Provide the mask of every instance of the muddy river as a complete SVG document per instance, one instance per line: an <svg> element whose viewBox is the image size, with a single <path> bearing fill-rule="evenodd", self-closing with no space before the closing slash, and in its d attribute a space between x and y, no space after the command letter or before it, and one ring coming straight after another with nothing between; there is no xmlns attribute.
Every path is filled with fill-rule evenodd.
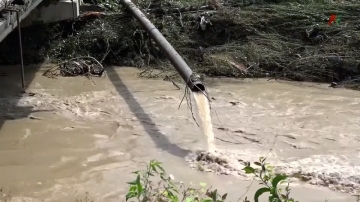
<svg viewBox="0 0 360 202"><path fill-rule="evenodd" d="M208 142L195 122L185 102L178 108L184 93L169 82L161 80L151 80L138 77L138 70L131 68L108 68L108 78L96 78L92 81L82 77L49 79L41 75L44 70L38 67L28 68L26 72L27 94L21 94L19 74L15 69L2 67L0 71L7 74L0 77L0 185L4 191L10 191L14 201L72 201L83 198L87 192L94 201L123 201L127 182L133 179L131 172L143 168L152 158L163 162L166 169L175 176L175 180L186 182L207 182L223 192L227 191L233 201L243 194L251 182L242 176L235 176L230 173L216 174L212 172L201 172L191 168L185 159L193 151L206 148ZM279 171L291 175L300 174L306 177L307 182L293 180L292 192L294 197L302 202L343 201L356 201L353 195L360 187L360 150L358 146L360 141L360 99L359 92L342 89L333 89L321 84L316 84L257 80L207 79L208 90L212 98L213 122L217 150L244 161L255 161L261 156L268 155L268 162L276 166ZM248 194L251 198L258 185L253 183Z"/></svg>

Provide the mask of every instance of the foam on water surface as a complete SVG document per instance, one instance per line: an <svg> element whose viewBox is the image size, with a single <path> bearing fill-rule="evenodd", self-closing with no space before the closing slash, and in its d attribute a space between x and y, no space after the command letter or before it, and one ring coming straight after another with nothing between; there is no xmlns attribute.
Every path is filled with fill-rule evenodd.
<svg viewBox="0 0 360 202"><path fill-rule="evenodd" d="M360 166L353 166L347 162L334 156L326 155L314 155L307 158L292 161L284 162L279 161L270 163L275 167L275 172L279 174L284 174L291 177L291 181L296 182L302 181L314 185L326 186L330 189L353 194L357 194L360 189ZM191 168L201 171L214 173L220 175L232 175L244 179L251 179L253 176L246 175L242 169L244 168L244 163L250 160L243 154L242 154L237 150L224 150L218 149L213 153L202 151L194 151L184 158L187 161Z"/></svg>

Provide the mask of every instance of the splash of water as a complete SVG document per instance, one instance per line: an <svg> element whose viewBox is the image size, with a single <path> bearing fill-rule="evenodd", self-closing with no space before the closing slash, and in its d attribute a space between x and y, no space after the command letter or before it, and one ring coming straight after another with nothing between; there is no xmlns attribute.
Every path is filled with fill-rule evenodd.
<svg viewBox="0 0 360 202"><path fill-rule="evenodd" d="M200 93L194 92L193 94L198 110L198 112L202 122L201 124L203 132L207 138L207 143L208 149L207 147L208 152L213 153L215 152L214 135L212 121L211 119L210 106L208 98L201 92Z"/></svg>

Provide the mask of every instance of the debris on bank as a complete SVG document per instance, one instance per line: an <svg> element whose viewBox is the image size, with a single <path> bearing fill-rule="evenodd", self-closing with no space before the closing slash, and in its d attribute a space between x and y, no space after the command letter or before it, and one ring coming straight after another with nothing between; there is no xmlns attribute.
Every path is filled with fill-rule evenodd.
<svg viewBox="0 0 360 202"><path fill-rule="evenodd" d="M360 70L360 5L359 1L345 0L340 3L326 3L321 0L312 1L313 3L303 0L252 1L212 0L205 2L201 0L143 0L134 1L194 70L198 73L211 76L248 77L265 77L300 81L333 82L337 83L336 87L351 85L355 87L359 80ZM94 12L84 9L78 20L23 28L24 59L27 64L40 62L46 58L59 63L78 57L90 56L100 61L104 58L103 63L118 65L172 69L170 64L156 45L138 23L125 9L122 5L109 0L97 5L102 8ZM12 64L18 62L17 47L13 46L17 39L16 33L12 33L7 39L0 44L0 64ZM329 24L329 17L334 14L341 15L341 22Z"/></svg>
<svg viewBox="0 0 360 202"><path fill-rule="evenodd" d="M106 74L105 70L101 63L94 58L89 56L87 57L81 57L73 58L67 61L57 64L50 68L46 70L43 74L43 76L48 76L46 77L53 78L59 76L67 77L74 76L84 76L91 77L95 76L100 77Z"/></svg>
<svg viewBox="0 0 360 202"><path fill-rule="evenodd" d="M211 172L216 174L231 175L247 177L243 171L242 169L244 164L244 162L243 161L236 158L231 158L232 157L234 157L225 151L215 151L215 153L211 153L204 151L198 150L200 151L196 151L189 154L185 157L185 161L189 164L191 168L201 171L206 172ZM235 159L239 162L234 162Z"/></svg>

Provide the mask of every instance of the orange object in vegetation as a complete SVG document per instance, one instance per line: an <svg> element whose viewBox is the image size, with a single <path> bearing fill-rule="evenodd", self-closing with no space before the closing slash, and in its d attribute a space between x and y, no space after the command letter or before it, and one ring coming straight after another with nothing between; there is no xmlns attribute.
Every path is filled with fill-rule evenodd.
<svg viewBox="0 0 360 202"><path fill-rule="evenodd" d="M336 22L336 15L332 14L329 19L328 24L329 25L330 25L334 22Z"/></svg>

